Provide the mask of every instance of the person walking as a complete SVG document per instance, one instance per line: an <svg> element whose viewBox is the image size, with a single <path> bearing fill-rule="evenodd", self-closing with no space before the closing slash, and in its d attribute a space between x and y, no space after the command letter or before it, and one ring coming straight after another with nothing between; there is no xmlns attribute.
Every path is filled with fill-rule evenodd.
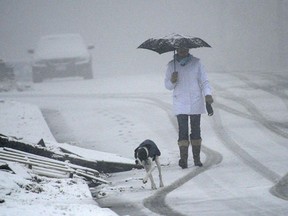
<svg viewBox="0 0 288 216"><path fill-rule="evenodd" d="M191 143L194 162L194 165L201 167L203 165L200 159L201 143L202 143L200 123L201 118L201 114L206 113L205 108L205 102L212 105L213 101L211 92L211 88L204 68L199 59L193 56L189 53L189 49L185 48L178 48L173 60L168 63L165 79L165 87L169 90L173 90L173 106L174 112L177 118L179 132L178 139L178 143L180 154L179 166L184 169L188 167L188 158L189 138ZM191 132L189 137L189 121L190 119L190 128Z"/></svg>

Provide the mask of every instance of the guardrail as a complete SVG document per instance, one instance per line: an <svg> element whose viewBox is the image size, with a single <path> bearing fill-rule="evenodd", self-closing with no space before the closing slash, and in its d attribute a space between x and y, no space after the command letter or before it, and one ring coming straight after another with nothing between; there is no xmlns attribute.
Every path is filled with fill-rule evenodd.
<svg viewBox="0 0 288 216"><path fill-rule="evenodd" d="M5 147L0 148L0 161L8 161L20 163L26 165L30 169L36 174L45 176L49 177L68 178L66 177L72 178L75 174L83 177L94 182L105 183L105 184L110 183L99 177L99 172L93 169L69 163L68 161L64 162L59 161L36 155L17 150Z"/></svg>

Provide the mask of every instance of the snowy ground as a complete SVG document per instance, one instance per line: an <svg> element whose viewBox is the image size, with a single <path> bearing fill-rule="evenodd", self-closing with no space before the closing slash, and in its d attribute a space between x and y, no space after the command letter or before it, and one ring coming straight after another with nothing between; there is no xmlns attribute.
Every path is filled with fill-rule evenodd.
<svg viewBox="0 0 288 216"><path fill-rule="evenodd" d="M33 86L30 91L20 92L1 93L0 125L1 133L36 141L43 137L52 142L55 141L43 119L34 119L34 114L39 112L35 105L43 111L52 132L58 142L66 142L85 148L112 153L133 160L133 152L139 143L148 138L154 140L162 152L161 160L165 187L156 191L150 190L150 183L144 185L141 181L145 171L139 170L112 174L108 179L112 184L99 186L92 192L98 197L97 201L101 206L110 208L120 215L214 215L288 215L287 194L280 193L287 191L287 161L288 147L287 143L288 101L287 76L275 73L237 72L214 72L208 74L214 90L214 117L202 116L202 127L203 149L201 156L205 167L194 168L191 157L188 169L183 170L178 167L177 126L171 110L171 94L163 88L163 74L130 74L97 77L87 82L77 78L50 80ZM20 119L13 123L5 118L11 112ZM155 179L158 184L157 171L153 172ZM33 123L37 130L29 130ZM31 108L21 103L34 104ZM86 152L86 156L97 157ZM8 108L2 110L8 103ZM1 208L7 204L0 204ZM123 159L116 156L117 160Z"/></svg>
<svg viewBox="0 0 288 216"><path fill-rule="evenodd" d="M0 205L1 209L0 216L16 216L21 215L25 216L52 215L54 216L59 215L88 215L95 215L112 216L117 214L106 208L100 208L93 199L87 184L81 178L65 179L61 179L41 177L30 171L27 167L11 162L9 162L9 166L17 169L16 174L1 169L0 174ZM34 143L41 137L46 140L49 147L56 150L59 145L55 140L48 127L39 109L34 105L20 103L1 100L0 103L0 113L1 117L0 126L2 134L11 135L21 138L21 142ZM119 161L127 163L133 161L127 159L118 157L117 155L83 149L67 144L61 144L61 146L71 151L75 151L85 158L89 160L91 155L96 154L98 159L110 161ZM0 166L4 163L0 161Z"/></svg>
<svg viewBox="0 0 288 216"><path fill-rule="evenodd" d="M1 206L0 216L5 216L24 215L22 216L41 215L92 215L103 215L107 216L118 215L107 209L99 208L91 197L91 194L87 185L82 179L58 179L42 177L34 177L32 181L24 178L20 175L17 175L1 171L0 184L1 191L0 194L0 198L5 200L5 202L0 204Z"/></svg>

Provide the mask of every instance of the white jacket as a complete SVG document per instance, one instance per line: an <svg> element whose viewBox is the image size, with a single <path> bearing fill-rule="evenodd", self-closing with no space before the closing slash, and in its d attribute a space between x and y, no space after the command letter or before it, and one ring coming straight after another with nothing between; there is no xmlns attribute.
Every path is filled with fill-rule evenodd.
<svg viewBox="0 0 288 216"><path fill-rule="evenodd" d="M168 63L165 80L165 87L169 90L173 90L173 106L175 115L182 114L186 114L190 115L195 114L201 114L206 113L205 98L203 98L207 95L211 95L211 88L208 81L204 68L199 59L192 56L192 59L185 66L181 66L178 61L175 61L176 67L176 71L178 71L178 78L177 82L173 84L170 80L171 76L174 71L174 62L173 60Z"/></svg>

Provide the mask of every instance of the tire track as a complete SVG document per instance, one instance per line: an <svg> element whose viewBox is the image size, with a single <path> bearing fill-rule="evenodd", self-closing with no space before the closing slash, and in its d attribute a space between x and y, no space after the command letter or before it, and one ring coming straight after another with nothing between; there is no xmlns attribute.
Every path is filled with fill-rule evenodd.
<svg viewBox="0 0 288 216"><path fill-rule="evenodd" d="M224 128L220 114L216 111L216 113L213 119L213 122L215 130L218 136L222 141L226 148L230 150L248 166L254 170L259 174L270 181L275 184L278 182L281 177L276 173L272 171L261 163L242 148L241 148L239 144L233 140L228 131Z"/></svg>
<svg viewBox="0 0 288 216"><path fill-rule="evenodd" d="M280 198L288 201L288 173L281 179L280 179L278 183L270 189L270 193L271 193L276 196Z"/></svg>
<svg viewBox="0 0 288 216"><path fill-rule="evenodd" d="M273 121L268 120L264 115L259 112L257 106L245 99L234 95L232 93L227 90L225 90L226 94L227 93L229 92L229 96L225 95L227 96L224 97L239 104L243 106L247 109L250 114L251 115L236 110L227 106L223 104L217 103L216 102L215 107L219 108L236 115L242 117L256 121L262 125L264 127L278 135L286 139L288 139L288 134L287 132L280 129L276 126L282 125L281 123ZM224 91L221 87L217 85L213 85L220 91ZM288 148L288 146L284 144L280 143L279 144L285 148ZM288 126L284 124L284 128Z"/></svg>
<svg viewBox="0 0 288 216"><path fill-rule="evenodd" d="M221 163L222 159L222 155L217 152L210 149L202 145L202 149L205 155L206 155L206 159L204 163L203 162L203 167L201 167L194 169L186 175L180 178L171 184L155 192L155 194L147 198L143 201L144 206L152 211L161 215L172 216L183 216L185 215L180 213L174 210L168 205L166 204L165 199L166 197L169 193L183 185L198 175L206 171L211 167L220 163Z"/></svg>
<svg viewBox="0 0 288 216"><path fill-rule="evenodd" d="M224 127L222 123L221 116L216 114L213 120L215 130L218 134L218 135L222 140L225 147L231 151L244 162L248 166L254 170L268 180L275 184L270 190L270 193L275 196L283 199L288 200L288 192L287 188L288 182L287 173L283 178L279 175L265 166L253 157L242 148L240 146L237 142L235 142ZM276 122L272 122L268 120L260 113L255 105L247 100L233 95L233 94L226 89L225 88L225 92L229 94L229 99L242 105L246 108L251 115L250 115L237 111L222 104L215 106L224 110L239 116L247 118L256 121L269 130L282 137L288 139L288 133L285 132L276 127L275 125L280 125ZM220 86L214 85L221 91L223 90ZM281 144L281 146L287 148L287 145ZM278 96L274 91L273 95L274 93L278 98ZM250 87L254 87L251 84ZM260 88L257 85L256 88Z"/></svg>
<svg viewBox="0 0 288 216"><path fill-rule="evenodd" d="M235 72L231 74L243 82L248 86L253 89L259 89L272 95L282 100L286 107L287 110L288 108L288 96L284 91L284 89L286 89L288 85L287 77L281 76L283 75L275 74L271 75L271 73L268 73L262 74L262 77L266 78L266 80L269 80L269 85L264 85L264 86L254 82L247 78L245 75L236 73ZM282 123L271 121L270 121L266 119L269 123L277 127L277 126L283 128L287 129L287 123ZM280 134L282 137L288 138L288 133L284 131ZM271 84L270 80L271 81L272 79L273 83ZM264 118L264 115L260 117ZM283 133L285 134L284 137Z"/></svg>
<svg viewBox="0 0 288 216"><path fill-rule="evenodd" d="M287 77L284 77L280 75L275 75L275 74L271 77L270 78L267 76L271 76L271 74L266 74L267 78L267 80L271 80L272 79L276 84L268 86L267 85L263 86L251 81L252 80L250 80L242 74L233 73L234 76L239 79L245 83L250 87L254 89L260 89L273 95L280 98L282 100L283 100L286 105L287 109L288 107L288 102L287 104L288 96L282 89L284 89L288 86ZM266 78L265 75L264 78Z"/></svg>

